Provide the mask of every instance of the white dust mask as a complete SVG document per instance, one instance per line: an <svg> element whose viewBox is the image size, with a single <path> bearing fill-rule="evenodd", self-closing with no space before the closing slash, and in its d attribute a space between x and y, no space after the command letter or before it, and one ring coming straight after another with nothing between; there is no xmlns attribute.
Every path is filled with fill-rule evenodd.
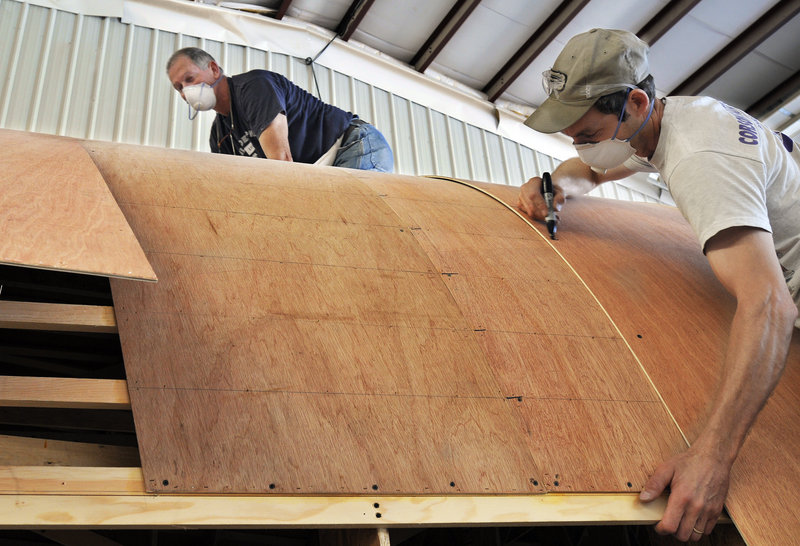
<svg viewBox="0 0 800 546"><path fill-rule="evenodd" d="M222 79L223 75L222 72L213 84L209 85L205 82L198 84L184 87L182 90L186 101L189 106L189 119L193 120L199 111L207 111L213 109L216 104L216 96L213 89ZM194 116L191 113L191 109L195 110Z"/></svg>
<svg viewBox="0 0 800 546"><path fill-rule="evenodd" d="M617 140L616 136L621 125L626 106L624 106L614 133L610 139L601 141L596 143L591 143L574 145L580 159L587 165L600 169L610 169L621 165L635 153L635 149L631 146L630 141L633 138L642 130L650 118L653 110L654 101L650 101L650 107L647 116L641 125L631 136L624 140Z"/></svg>

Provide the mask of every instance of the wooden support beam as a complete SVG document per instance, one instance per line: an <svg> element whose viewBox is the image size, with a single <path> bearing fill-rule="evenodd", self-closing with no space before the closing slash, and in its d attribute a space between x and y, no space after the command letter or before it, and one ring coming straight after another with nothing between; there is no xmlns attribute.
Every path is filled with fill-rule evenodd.
<svg viewBox="0 0 800 546"><path fill-rule="evenodd" d="M651 19L637 32L637 36L642 40L651 46L698 4L700 0L672 0Z"/></svg>
<svg viewBox="0 0 800 546"><path fill-rule="evenodd" d="M492 102L498 99L501 95L519 76L541 52L546 46L550 44L561 31L583 8L589 0L563 0L562 2L524 44L489 82L483 90L488 96L488 100Z"/></svg>
<svg viewBox="0 0 800 546"><path fill-rule="evenodd" d="M145 495L142 471L140 467L99 467L15 466L0 466L0 495L26 494L33 495L81 495L85 494L98 495Z"/></svg>
<svg viewBox="0 0 800 546"><path fill-rule="evenodd" d="M481 1L479 0L458 0L451 10L440 23L434 31L415 55L410 62L419 72L423 72L433 61Z"/></svg>
<svg viewBox="0 0 800 546"><path fill-rule="evenodd" d="M786 0L778 3L738 36L711 59L667 95L696 95L700 93L735 64L773 34L800 11L800 0Z"/></svg>
<svg viewBox="0 0 800 546"><path fill-rule="evenodd" d="M646 524L656 523L662 517L666 502L665 497L646 505L639 502L637 494L548 494L523 496L382 497L378 496L346 497L179 495L55 495L18 493L0 495L0 529L23 528L163 528L177 525L194 528L232 527L237 528L306 528L423 526L522 525Z"/></svg>
<svg viewBox="0 0 800 546"><path fill-rule="evenodd" d="M348 41L374 2L374 0L354 0L337 27L336 32L344 41Z"/></svg>
<svg viewBox="0 0 800 546"><path fill-rule="evenodd" d="M0 376L0 406L91 409L131 409L126 380L59 378Z"/></svg>
<svg viewBox="0 0 800 546"><path fill-rule="evenodd" d="M107 306L77 305L6 301L0 301L0 328L98 333L117 333L117 327L113 307Z"/></svg>
<svg viewBox="0 0 800 546"><path fill-rule="evenodd" d="M503 496L340 497L197 495L154 495L145 493L143 473L139 467L96 467L0 466L0 529L36 525L40 527L149 527L179 525L195 527L316 527L359 526L385 529L394 526L552 524L649 524L660 520L666 505L665 497L646 505L639 502L636 493L608 494L558 494ZM48 515L46 511L60 504L60 508ZM148 518L148 511L153 511L153 518ZM720 523L731 523L726 517Z"/></svg>
<svg viewBox="0 0 800 546"><path fill-rule="evenodd" d="M293 0L282 0L281 4L278 10L274 16L275 19L280 20L284 17L289 7Z"/></svg>
<svg viewBox="0 0 800 546"><path fill-rule="evenodd" d="M745 112L758 119L765 119L785 105L800 96L800 71L796 71L794 74L766 93L759 99L747 108Z"/></svg>
<svg viewBox="0 0 800 546"><path fill-rule="evenodd" d="M137 447L104 445L88 443L5 435L0 435L0 465L16 465L29 466L46 465L92 467L119 466L128 467L140 464L138 451Z"/></svg>

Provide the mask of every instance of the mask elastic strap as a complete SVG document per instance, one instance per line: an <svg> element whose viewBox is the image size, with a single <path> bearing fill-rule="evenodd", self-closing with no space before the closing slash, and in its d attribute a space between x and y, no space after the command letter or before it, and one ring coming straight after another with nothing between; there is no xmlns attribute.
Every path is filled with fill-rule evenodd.
<svg viewBox="0 0 800 546"><path fill-rule="evenodd" d="M626 110L627 103L627 99L631 90L630 87L626 92L622 110L621 111L616 128L612 137L611 136L611 140L615 140L619 129L623 120L624 115Z"/></svg>
<svg viewBox="0 0 800 546"><path fill-rule="evenodd" d="M642 125L625 141L628 142L638 134L645 126L649 120L653 111L653 107L656 100L651 100L649 109L648 114Z"/></svg>

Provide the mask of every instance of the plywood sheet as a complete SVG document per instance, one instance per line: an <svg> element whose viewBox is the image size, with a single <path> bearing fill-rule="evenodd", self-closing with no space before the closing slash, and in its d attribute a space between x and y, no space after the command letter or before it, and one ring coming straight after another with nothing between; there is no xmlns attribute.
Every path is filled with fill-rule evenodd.
<svg viewBox="0 0 800 546"><path fill-rule="evenodd" d="M553 244L584 278L628 340L683 430L691 441L699 431L704 409L714 391L735 303L715 279L688 225L675 208L637 204L584 197L570 200L563 211L558 240ZM800 399L800 331L795 329L786 369L780 383L759 416L734 465L726 508L744 537L750 544L791 544L800 536L800 523L794 507L800 504ZM478 185L512 205L516 203L518 189ZM536 224L536 229L544 233L544 226Z"/></svg>
<svg viewBox="0 0 800 546"><path fill-rule="evenodd" d="M160 277L156 286L114 280L112 288L148 491L161 492L355 494L380 492L414 494L543 492L549 490L628 492L644 480L644 464L682 448L682 437L598 303L545 241L505 207L473 189L449 182L100 143L85 143ZM573 339L574 347L553 359L549 352ZM546 477L556 474L569 476L561 485ZM586 445L569 445L577 438L592 438ZM599 415L594 419L575 419L584 412ZM637 435L636 447L625 447Z"/></svg>
<svg viewBox="0 0 800 546"><path fill-rule="evenodd" d="M542 492L541 479L531 455L517 445L524 440L508 418L509 402L503 399L429 396L357 395L353 393L244 392L233 390L133 389L138 404L161 408L161 421L154 412L136 415L137 423L155 430L168 414L177 424L166 429L170 440L151 443L145 452L150 461L143 461L146 489L164 492L190 492L304 494L402 494L489 493L493 491Z"/></svg>
<svg viewBox="0 0 800 546"><path fill-rule="evenodd" d="M80 141L9 130L0 130L0 146L4 151L0 161L0 237L0 263L22 266L155 281L155 275L135 237L91 159L81 146Z"/></svg>

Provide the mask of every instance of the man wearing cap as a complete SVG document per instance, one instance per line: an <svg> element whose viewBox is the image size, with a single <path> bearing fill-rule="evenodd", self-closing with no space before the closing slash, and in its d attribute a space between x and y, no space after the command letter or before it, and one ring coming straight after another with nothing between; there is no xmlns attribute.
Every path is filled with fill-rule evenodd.
<svg viewBox="0 0 800 546"><path fill-rule="evenodd" d="M660 173L680 210L692 227L717 278L737 300L723 370L704 428L688 450L659 465L639 496L644 502L654 499L670 486L668 505L656 531L694 542L711 532L721 512L728 488L730 469L753 422L779 380L785 363L794 325L800 328L800 243L800 150L786 135L774 133L743 112L709 97L669 97L656 100L654 82L649 70L647 45L630 32L597 29L572 37L545 76L548 98L525 123L543 133L560 132L573 139L578 156L562 163L552 174L558 210L567 196L586 193L599 184L643 171ZM535 176L520 188L519 206L525 213L541 221L548 211L540 192L541 179Z"/></svg>
<svg viewBox="0 0 800 546"><path fill-rule="evenodd" d="M393 171L393 154L383 135L373 126L350 113L323 102L279 74L264 70L254 70L227 78L211 55L199 48L187 47L174 52L167 64L167 74L175 89L187 103L195 112L213 109L218 113L211 128L210 147L212 152L386 172Z"/></svg>

